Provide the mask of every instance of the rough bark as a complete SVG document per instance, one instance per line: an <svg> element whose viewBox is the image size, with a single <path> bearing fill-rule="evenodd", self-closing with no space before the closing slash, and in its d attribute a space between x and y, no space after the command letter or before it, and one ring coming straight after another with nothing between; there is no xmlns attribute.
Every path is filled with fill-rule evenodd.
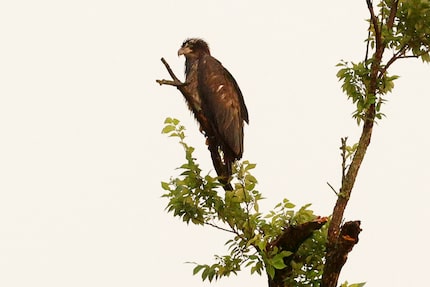
<svg viewBox="0 0 430 287"><path fill-rule="evenodd" d="M328 217L319 217L315 219L315 220L301 224L297 226L288 226L280 236L274 241L272 243L270 248L278 247L278 250L282 251L285 250L293 252L291 256L284 258L284 262L287 267L279 270L275 270L275 274L273 279L269 277L268 282L270 287L291 287L286 285L285 279L291 276L292 270L290 263L294 258L295 253L303 243L307 239L312 235L314 231L318 230L328 221Z"/></svg>
<svg viewBox="0 0 430 287"><path fill-rule="evenodd" d="M328 238L326 258L326 262L323 275L322 287L337 287L338 279L341 270L347 259L348 254L358 241L358 235L361 230L359 221L349 221L342 225L344 212L349 200L360 168L371 140L372 132L376 114L375 107L375 102L369 106L365 114L363 129L356 151L347 172L342 179L342 184L338 198L334 208L331 221L328 230ZM366 0L367 5L370 15L370 21L375 34L375 52L372 58L372 63L370 69L370 82L366 92L368 96L375 96L377 92L378 78L382 76L387 71L382 66L382 60L385 47L381 34L381 23L374 12L373 5L371 0ZM389 30L392 29L398 5L398 0L392 2L391 10L386 25Z"/></svg>
<svg viewBox="0 0 430 287"><path fill-rule="evenodd" d="M339 276L342 268L346 262L349 253L352 249L355 244L357 244L359 239L358 236L361 230L360 227L360 221L350 221L343 224L338 237L336 241L336 245L329 249L326 256L327 260L329 260L329 264L326 263L324 270L324 280L323 282L324 286L330 286L327 284L331 284L331 286L336 286L338 281Z"/></svg>

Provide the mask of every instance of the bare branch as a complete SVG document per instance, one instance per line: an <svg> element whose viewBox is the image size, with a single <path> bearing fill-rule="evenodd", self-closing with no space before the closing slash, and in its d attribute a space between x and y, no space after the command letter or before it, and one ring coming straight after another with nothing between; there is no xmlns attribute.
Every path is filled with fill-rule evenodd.
<svg viewBox="0 0 430 287"><path fill-rule="evenodd" d="M338 193L334 188L329 182L326 182L327 184L336 195L336 196L340 195Z"/></svg>
<svg viewBox="0 0 430 287"><path fill-rule="evenodd" d="M370 30L370 26L369 29L368 33L367 42L365 56L365 61L366 63L368 59L369 51L370 41L369 41L371 33ZM371 24L370 25L371 27Z"/></svg>
<svg viewBox="0 0 430 287"><path fill-rule="evenodd" d="M405 45L397 51L390 59L387 63L381 70L379 74L378 78L382 78L385 73L387 70L396 60L401 58L404 57L404 54L406 50L408 47L409 46Z"/></svg>
<svg viewBox="0 0 430 287"><path fill-rule="evenodd" d="M378 20L375 14L373 9L373 5L371 0L366 0L367 6L370 13L371 18L371 22L375 30L376 46L380 45L380 43L378 43L378 39L380 39L380 36L381 32L378 25Z"/></svg>
<svg viewBox="0 0 430 287"><path fill-rule="evenodd" d="M328 217L318 217L313 220L296 226L289 225L291 226L286 227L282 234L272 242L268 248L270 249L276 247L280 250L287 250L293 252L291 256L284 258L284 263L288 266L283 269L276 269L273 280L269 275L269 286L274 287L285 287L285 279L290 275L292 268L290 263L294 258L295 253L304 242L307 239L317 230L321 229L328 221Z"/></svg>
<svg viewBox="0 0 430 287"><path fill-rule="evenodd" d="M393 55L381 71L380 70L379 78L381 78L389 67L397 60L400 59L415 58L419 58L419 57L428 53L429 53L429 50L425 51L423 51L418 55L405 55L406 49L407 51L408 46L404 45L406 46L403 47Z"/></svg>
<svg viewBox="0 0 430 287"><path fill-rule="evenodd" d="M161 58L162 63L163 63L167 70L169 74L173 80L166 80L164 79L160 80L156 80L157 83L161 85L169 85L179 87L188 85L186 84L188 83L184 83L179 80L174 73L167 62L164 58Z"/></svg>
<svg viewBox="0 0 430 287"><path fill-rule="evenodd" d="M176 76L165 59L163 58L161 58L162 63L164 64L169 74L172 78L174 81L179 82L180 82L180 81Z"/></svg>
<svg viewBox="0 0 430 287"><path fill-rule="evenodd" d="M391 9L390 10L390 14L386 24L388 29L389 30L391 31L393 27L394 23L395 17L397 13L398 6L399 0L394 0L392 3Z"/></svg>
<svg viewBox="0 0 430 287"><path fill-rule="evenodd" d="M198 218L194 218L195 221L197 221L202 224L208 225L217 229L227 232L232 233L241 237L241 236L229 223L229 226L233 229L231 230L227 229L210 222L206 222L205 220L202 220Z"/></svg>
<svg viewBox="0 0 430 287"><path fill-rule="evenodd" d="M233 230L230 230L219 226L215 224L208 222L203 223L210 226L211 226L217 229L231 233L238 235L239 235L238 233Z"/></svg>
<svg viewBox="0 0 430 287"><path fill-rule="evenodd" d="M157 83L161 85L168 85L175 86L177 87L186 85L186 83L178 82L175 81L162 79L163 80L156 80Z"/></svg>

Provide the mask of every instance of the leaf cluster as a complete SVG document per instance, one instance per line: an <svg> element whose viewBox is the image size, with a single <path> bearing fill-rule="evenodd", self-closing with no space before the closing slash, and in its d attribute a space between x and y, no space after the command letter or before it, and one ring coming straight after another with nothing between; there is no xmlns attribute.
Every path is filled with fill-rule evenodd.
<svg viewBox="0 0 430 287"><path fill-rule="evenodd" d="M378 19L381 26L381 36L385 46L392 51L393 55L398 55L398 57L413 56L419 58L424 62L429 62L430 58L429 53L430 49L430 1L426 0L403 0L399 1L385 0L378 3L379 11ZM368 40L374 45L376 36L374 27L371 27L371 36ZM396 7L393 5L397 5L397 12L391 23L390 16Z"/></svg>
<svg viewBox="0 0 430 287"><path fill-rule="evenodd" d="M337 66L342 68L338 71L337 76L342 83L342 89L350 100L355 104L356 109L353 113L353 119L354 117L359 125L362 120L366 120L366 114L372 104L376 107L376 112L375 116L378 120L385 116L381 111L382 104L387 100L383 97L394 89L394 82L399 76L389 76L386 71L377 81L377 85L376 90L371 88L371 60L367 60L356 63L341 61Z"/></svg>
<svg viewBox="0 0 430 287"><path fill-rule="evenodd" d="M337 74L338 79L342 82L342 89L357 108L352 114L359 124L364 120L381 119L384 115L381 111L382 104L386 101L385 96L393 90L394 82L399 76L388 74L387 69L397 60L405 58L419 58L424 62L430 62L430 0L387 0L379 1L377 15L373 10L372 2L367 0L371 14L369 21L369 32L366 40L367 46L365 59L358 62L350 62L342 61L337 65L340 69ZM372 118L366 118L367 112L372 105L375 109L375 114L372 113Z"/></svg>
<svg viewBox="0 0 430 287"><path fill-rule="evenodd" d="M297 251L285 250L276 246L276 241L286 228L316 219L312 211L308 209L310 205L306 205L295 211L295 205L286 199L265 216L259 210L259 201L263 199L261 194L256 188L257 180L250 172L257 166L247 161L237 162L234 167L233 180L234 190L224 192L218 179L209 174L203 175L199 165L193 155L194 149L185 142L185 129L177 119L167 118L162 133L178 139L180 144L184 149L186 162L179 167L180 174L161 183L164 192L163 197L168 198L167 211L180 218L185 222L200 225L207 225L231 233L233 237L226 242L229 253L222 256L216 255L214 264L196 264L193 274L201 273L202 279L211 281L226 276L235 274L243 268L250 268L250 272L259 274L266 273L273 279L276 270L291 268L291 279L295 282L301 282L305 285L320 280L323 262L326 231L316 231L314 235L303 243Z"/></svg>

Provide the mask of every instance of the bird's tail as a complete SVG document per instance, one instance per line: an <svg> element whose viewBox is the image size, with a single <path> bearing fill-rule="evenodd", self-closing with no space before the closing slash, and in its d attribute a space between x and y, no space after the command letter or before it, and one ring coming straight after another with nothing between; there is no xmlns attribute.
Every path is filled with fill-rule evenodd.
<svg viewBox="0 0 430 287"><path fill-rule="evenodd" d="M234 162L234 158L233 160L229 159L230 158L225 155L224 156L224 160L222 157L219 150L219 145L215 144L209 140L208 145L208 147L210 151L213 164L219 178L219 181L223 184L223 188L227 191L229 190L233 190L233 188L231 184L230 183L232 172L232 167Z"/></svg>

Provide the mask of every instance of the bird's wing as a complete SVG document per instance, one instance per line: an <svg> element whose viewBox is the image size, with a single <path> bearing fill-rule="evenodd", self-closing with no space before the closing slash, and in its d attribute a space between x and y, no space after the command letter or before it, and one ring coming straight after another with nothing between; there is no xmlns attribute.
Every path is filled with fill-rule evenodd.
<svg viewBox="0 0 430 287"><path fill-rule="evenodd" d="M198 89L202 99L202 105L209 117L212 121L224 145L230 149L235 159L240 159L243 151L243 121L248 122L248 113L243 98L242 94L237 83L231 74L223 67L221 63L210 55L206 55L199 60L198 75Z"/></svg>

